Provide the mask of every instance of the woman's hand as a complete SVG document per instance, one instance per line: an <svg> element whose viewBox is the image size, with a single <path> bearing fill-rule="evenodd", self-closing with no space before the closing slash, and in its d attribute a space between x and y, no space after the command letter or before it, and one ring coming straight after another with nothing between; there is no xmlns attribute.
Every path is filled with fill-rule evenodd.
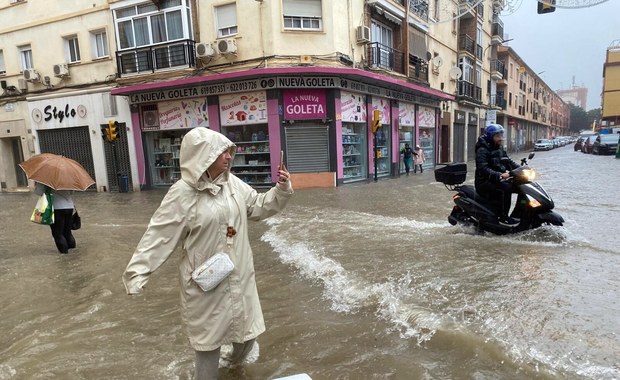
<svg viewBox="0 0 620 380"><path fill-rule="evenodd" d="M280 188L281 190L285 191L289 191L293 188L292 187L290 180L290 174L284 165L282 164L278 171L278 180L276 186Z"/></svg>

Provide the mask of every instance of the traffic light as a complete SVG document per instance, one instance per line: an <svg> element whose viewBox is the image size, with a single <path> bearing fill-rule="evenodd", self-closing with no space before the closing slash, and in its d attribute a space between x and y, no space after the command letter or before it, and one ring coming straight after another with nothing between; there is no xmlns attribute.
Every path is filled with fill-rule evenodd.
<svg viewBox="0 0 620 380"><path fill-rule="evenodd" d="M118 122L110 119L108 129L109 132L108 137L108 141L112 142L119 138Z"/></svg>
<svg viewBox="0 0 620 380"><path fill-rule="evenodd" d="M101 126L101 130L102 136L105 141L110 141L110 130L109 126Z"/></svg>
<svg viewBox="0 0 620 380"><path fill-rule="evenodd" d="M538 4L537 13L539 14L550 13L555 11L556 0L538 0Z"/></svg>
<svg viewBox="0 0 620 380"><path fill-rule="evenodd" d="M381 122L382 112L379 110L374 110L373 113L373 117L371 126L373 135L374 134L376 134L378 130L382 125Z"/></svg>

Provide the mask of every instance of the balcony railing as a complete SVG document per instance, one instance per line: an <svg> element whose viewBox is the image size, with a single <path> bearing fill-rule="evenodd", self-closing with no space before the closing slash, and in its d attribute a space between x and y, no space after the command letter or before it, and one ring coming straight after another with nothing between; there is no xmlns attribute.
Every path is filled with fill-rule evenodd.
<svg viewBox="0 0 620 380"><path fill-rule="evenodd" d="M502 40L504 37L504 26L502 20L496 15L493 16L492 31L492 36L497 36L501 38Z"/></svg>
<svg viewBox="0 0 620 380"><path fill-rule="evenodd" d="M497 59L493 59L490 63L490 67L491 75L494 79L499 80L500 80L506 77L505 68L503 61Z"/></svg>
<svg viewBox="0 0 620 380"><path fill-rule="evenodd" d="M393 71L404 74L404 53L388 46L377 42L368 44L368 54L369 66Z"/></svg>
<svg viewBox="0 0 620 380"><path fill-rule="evenodd" d="M474 84L461 80L458 84L458 96L478 103L482 103L481 99L482 91L481 87L475 86Z"/></svg>
<svg viewBox="0 0 620 380"><path fill-rule="evenodd" d="M413 13L420 18L428 22L429 10L428 0L410 0L409 3L409 9L411 13Z"/></svg>
<svg viewBox="0 0 620 380"><path fill-rule="evenodd" d="M459 40L459 50L462 51L466 51L473 55L475 55L475 46L476 46L473 38L466 34L461 34Z"/></svg>
<svg viewBox="0 0 620 380"><path fill-rule="evenodd" d="M428 63L421 59L413 55L409 55L409 75L408 73L409 78L415 79L423 82L428 83L429 74L428 71Z"/></svg>
<svg viewBox="0 0 620 380"><path fill-rule="evenodd" d="M503 96L503 94L498 94L494 95L490 95L489 106L499 108L505 110L507 105L506 99Z"/></svg>
<svg viewBox="0 0 620 380"><path fill-rule="evenodd" d="M195 67L196 62L195 55L195 41L191 40L183 40L159 44L146 46L134 49L119 51L116 52L117 64L117 68L119 75L150 72L177 67Z"/></svg>

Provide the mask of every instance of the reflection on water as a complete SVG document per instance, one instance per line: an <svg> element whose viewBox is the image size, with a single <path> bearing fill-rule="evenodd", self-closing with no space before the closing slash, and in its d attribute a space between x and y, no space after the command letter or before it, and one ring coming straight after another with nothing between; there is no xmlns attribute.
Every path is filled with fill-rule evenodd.
<svg viewBox="0 0 620 380"><path fill-rule="evenodd" d="M268 331L259 338L261 352L245 368L221 370L223 379L269 379L306 371L314 379L620 379L620 318L617 238L620 234L619 207L620 178L594 175L599 171L618 172L620 160L574 153L569 147L537 154L530 164L539 170L539 181L556 201L556 210L568 221L563 228L547 227L510 236L483 235L447 223L452 194L434 181L432 172L372 183L354 184L337 188L298 191L286 211L264 223L255 223L251 230L259 288ZM68 378L73 379L191 379L194 359L180 321L176 264L180 255L174 255L153 275L143 296L126 297L120 275L164 194L163 190L137 193L78 194L77 201L84 227L75 233L79 247L68 255L58 255L48 229L27 221L36 197L26 194L0 194L0 261L0 291L3 307L0 322L0 379ZM592 194L605 194L603 205Z"/></svg>

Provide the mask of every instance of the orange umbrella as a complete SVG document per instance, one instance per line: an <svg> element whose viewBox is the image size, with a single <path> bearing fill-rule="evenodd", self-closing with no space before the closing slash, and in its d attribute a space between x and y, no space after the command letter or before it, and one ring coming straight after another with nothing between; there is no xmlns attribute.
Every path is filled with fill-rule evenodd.
<svg viewBox="0 0 620 380"><path fill-rule="evenodd" d="M55 190L76 190L83 191L95 183L95 182L83 166L76 161L66 157L49 153L44 153L34 156L19 164L26 174L29 179L45 185Z"/></svg>

